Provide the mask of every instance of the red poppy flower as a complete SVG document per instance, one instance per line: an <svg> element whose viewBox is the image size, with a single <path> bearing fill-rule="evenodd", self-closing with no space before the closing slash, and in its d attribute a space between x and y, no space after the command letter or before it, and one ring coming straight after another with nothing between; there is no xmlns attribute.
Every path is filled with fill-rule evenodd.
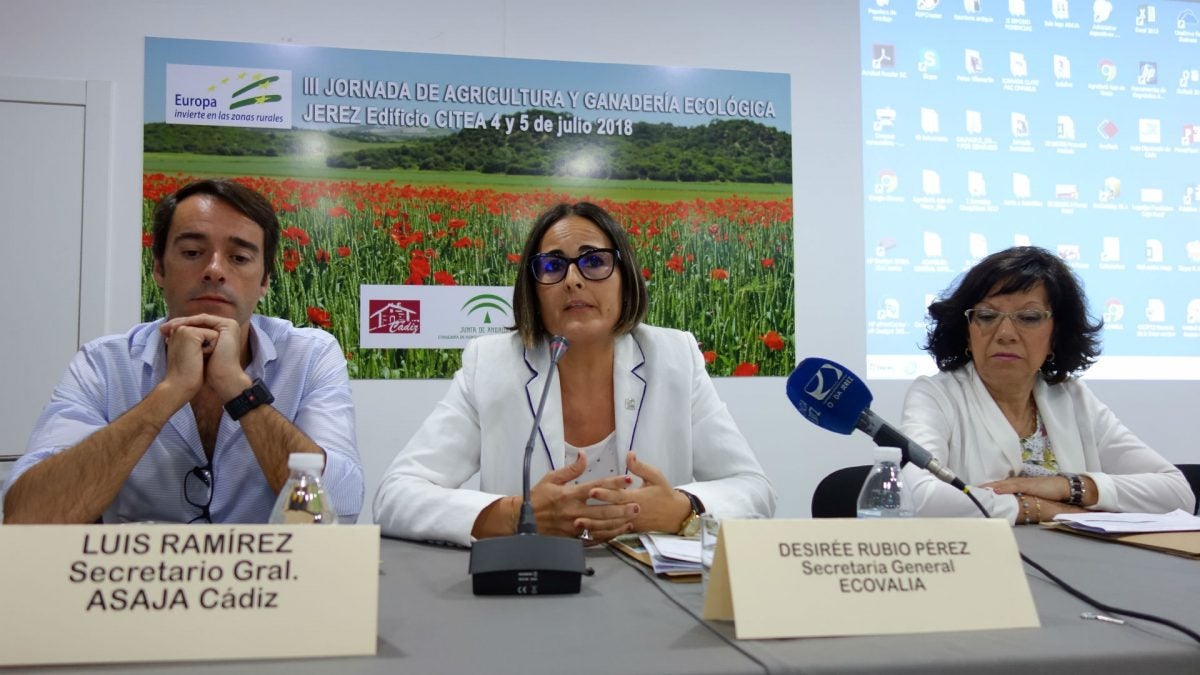
<svg viewBox="0 0 1200 675"><path fill-rule="evenodd" d="M649 268L643 267L641 273L645 280L650 280L652 276L652 272Z"/></svg>
<svg viewBox="0 0 1200 675"><path fill-rule="evenodd" d="M727 280L729 277L729 272L722 268L713 268L710 273L710 277L714 280Z"/></svg>
<svg viewBox="0 0 1200 675"><path fill-rule="evenodd" d="M288 227L283 230L282 233L285 238L296 242L299 246L308 246L311 240L307 232L301 228L295 227Z"/></svg>
<svg viewBox="0 0 1200 675"><path fill-rule="evenodd" d="M317 249L314 256L315 260L319 263L328 264L331 257L328 251L321 249Z"/></svg>
<svg viewBox="0 0 1200 675"><path fill-rule="evenodd" d="M742 362L736 366L733 372L733 376L753 376L757 375L759 371L759 367L757 364Z"/></svg>
<svg viewBox="0 0 1200 675"><path fill-rule="evenodd" d="M307 307L307 315L310 323L321 328L329 328L331 324L329 312L319 307Z"/></svg>
<svg viewBox="0 0 1200 675"><path fill-rule="evenodd" d="M409 265L410 273L410 277L415 276L423 279L429 276L431 272L429 260L423 257L413 257L410 261Z"/></svg>
<svg viewBox="0 0 1200 675"><path fill-rule="evenodd" d="M345 207L339 206L335 206L329 208L327 212L328 216L333 217L345 217L349 215L348 211Z"/></svg>
<svg viewBox="0 0 1200 675"><path fill-rule="evenodd" d="M151 248L153 245L153 235L147 231L142 234L142 244L143 248Z"/></svg>
<svg viewBox="0 0 1200 675"><path fill-rule="evenodd" d="M766 258L762 259L761 263L764 268L768 268L773 267L775 262L773 258Z"/></svg>
<svg viewBox="0 0 1200 675"><path fill-rule="evenodd" d="M283 266L285 271L290 273L295 271L300 262L300 254L296 249L288 248L283 251Z"/></svg>
<svg viewBox="0 0 1200 675"><path fill-rule="evenodd" d="M456 285L456 281L451 273L444 271L438 271L433 274L434 281L438 284L447 286Z"/></svg>
<svg viewBox="0 0 1200 675"><path fill-rule="evenodd" d="M411 234L405 234L398 230L394 229L389 233L392 239L400 248L406 248L412 245L423 241L423 233L419 231Z"/></svg>
<svg viewBox="0 0 1200 675"><path fill-rule="evenodd" d="M520 254L512 253L508 253L506 256L508 262L515 264L519 263L521 258Z"/></svg>
<svg viewBox="0 0 1200 675"><path fill-rule="evenodd" d="M339 257L343 257L343 258L351 256L351 248L346 246L342 246L337 249Z"/></svg>
<svg viewBox="0 0 1200 675"><path fill-rule="evenodd" d="M703 352L703 357L706 364L711 364L715 362L717 356L716 351L710 350Z"/></svg>
<svg viewBox="0 0 1200 675"><path fill-rule="evenodd" d="M460 229L466 226L467 222L463 219L457 218L450 218L447 224L450 229Z"/></svg>
<svg viewBox="0 0 1200 675"><path fill-rule="evenodd" d="M451 243L453 248L470 248L474 246L474 242L471 238L467 237L463 237Z"/></svg>
<svg viewBox="0 0 1200 675"><path fill-rule="evenodd" d="M781 335L772 329L760 337L765 346L772 351L778 351L784 349L785 343Z"/></svg>
<svg viewBox="0 0 1200 675"><path fill-rule="evenodd" d="M679 255L674 255L666 263L667 268L677 273L683 273L683 260Z"/></svg>
<svg viewBox="0 0 1200 675"><path fill-rule="evenodd" d="M428 216L429 221L435 223L440 223L442 219L442 215L438 213L433 213Z"/></svg>

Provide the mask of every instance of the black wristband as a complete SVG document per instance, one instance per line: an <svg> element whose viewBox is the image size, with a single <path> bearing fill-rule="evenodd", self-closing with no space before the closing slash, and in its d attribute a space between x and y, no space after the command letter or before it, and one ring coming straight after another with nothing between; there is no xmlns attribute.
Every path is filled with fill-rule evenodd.
<svg viewBox="0 0 1200 675"><path fill-rule="evenodd" d="M688 498L691 506L692 512L698 516L705 514L705 507L698 497L691 493L677 488L676 491L681 493Z"/></svg>
<svg viewBox="0 0 1200 675"><path fill-rule="evenodd" d="M224 404L224 408L235 422L252 410L262 405L269 404L274 401L274 397L261 379L255 379L250 387L245 390L240 394Z"/></svg>

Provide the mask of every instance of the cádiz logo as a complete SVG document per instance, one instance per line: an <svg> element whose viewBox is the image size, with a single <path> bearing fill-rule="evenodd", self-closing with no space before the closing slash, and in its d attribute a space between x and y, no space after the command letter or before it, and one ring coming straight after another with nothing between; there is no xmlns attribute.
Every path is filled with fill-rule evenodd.
<svg viewBox="0 0 1200 675"><path fill-rule="evenodd" d="M421 308L419 300L397 300L373 299L369 301L368 313L368 332L372 334L415 334L420 333L421 323Z"/></svg>
<svg viewBox="0 0 1200 675"><path fill-rule="evenodd" d="M492 324L492 311L498 312L501 316L511 317L512 306L508 300L501 296L487 293L474 296L466 301L461 308L468 317L478 312L483 312L483 324Z"/></svg>
<svg viewBox="0 0 1200 675"><path fill-rule="evenodd" d="M844 374L842 370L830 364L822 364L817 371L805 386L805 393L817 401L824 401L834 389Z"/></svg>

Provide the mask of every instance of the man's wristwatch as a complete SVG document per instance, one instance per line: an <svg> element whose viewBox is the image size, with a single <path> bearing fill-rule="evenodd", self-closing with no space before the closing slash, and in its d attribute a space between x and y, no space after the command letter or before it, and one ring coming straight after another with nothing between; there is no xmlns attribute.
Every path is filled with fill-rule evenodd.
<svg viewBox="0 0 1200 675"><path fill-rule="evenodd" d="M272 394L261 379L255 379L250 387L245 390L240 394L224 404L224 408L235 422L252 410L262 405L269 404L275 400Z"/></svg>
<svg viewBox="0 0 1200 675"><path fill-rule="evenodd" d="M700 517L704 512L704 507L700 500L695 495L683 490L676 490L688 498L691 508L690 512L683 521L677 533L679 536L690 537L698 534L700 526Z"/></svg>

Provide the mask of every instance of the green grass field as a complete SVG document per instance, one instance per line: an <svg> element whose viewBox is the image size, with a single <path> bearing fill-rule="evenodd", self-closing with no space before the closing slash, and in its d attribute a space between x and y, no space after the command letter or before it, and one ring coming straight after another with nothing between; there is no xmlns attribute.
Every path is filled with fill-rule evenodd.
<svg viewBox="0 0 1200 675"><path fill-rule="evenodd" d="M709 200L736 196L759 200L791 199L792 185L786 184L658 182L641 180L610 180L513 176L475 172L375 171L360 169L335 169L325 166L324 155L279 157L240 157L197 155L180 153L146 153L144 157L143 173L181 174L202 177L262 176L307 179L348 180L379 183L389 181L417 186L443 185L466 189L488 189L511 193L555 191L617 201L643 200L664 202L699 199ZM345 139L336 139L352 147L372 145Z"/></svg>

